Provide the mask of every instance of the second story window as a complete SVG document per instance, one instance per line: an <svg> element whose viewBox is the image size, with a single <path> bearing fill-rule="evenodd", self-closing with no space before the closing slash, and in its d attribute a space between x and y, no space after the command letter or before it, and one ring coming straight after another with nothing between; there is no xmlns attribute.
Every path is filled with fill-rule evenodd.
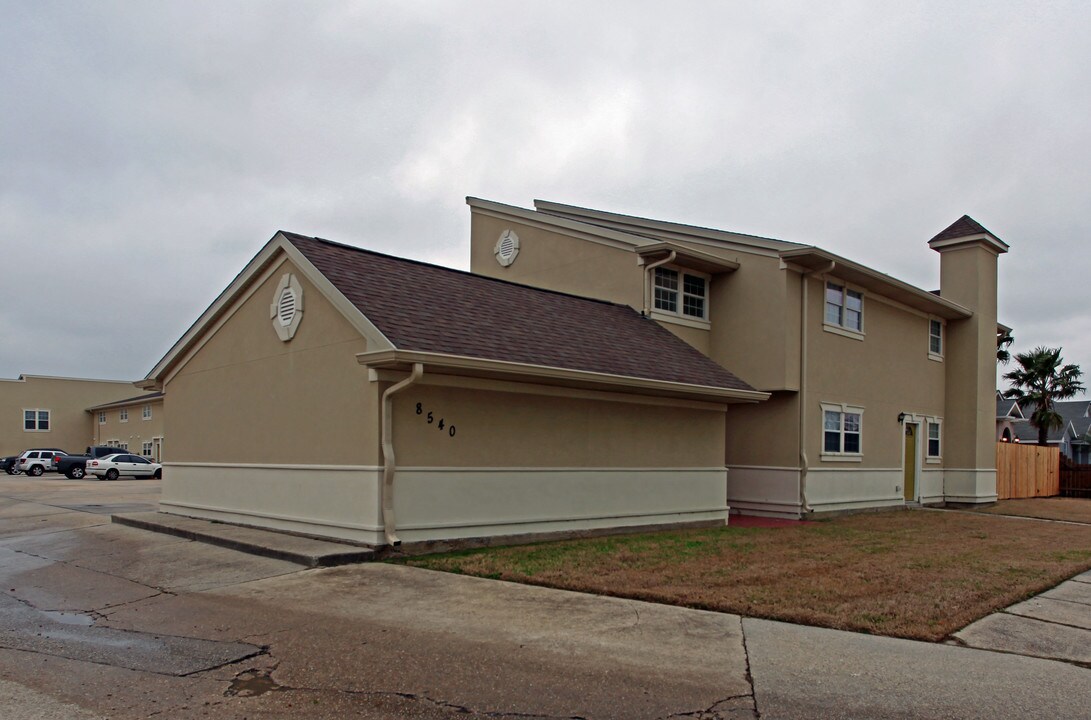
<svg viewBox="0 0 1091 720"><path fill-rule="evenodd" d="M654 306L655 310L701 320L707 319L707 302L708 280L704 276L662 267L656 267L654 279Z"/></svg>
<svg viewBox="0 0 1091 720"><path fill-rule="evenodd" d="M152 411L150 405L144 405L143 407L142 414L143 420L150 420L152 416Z"/></svg>
<svg viewBox="0 0 1091 720"><path fill-rule="evenodd" d="M826 284L825 323L857 332L863 332L862 320L863 308L863 297L861 292L849 289L844 286L830 282Z"/></svg>
<svg viewBox="0 0 1091 720"><path fill-rule="evenodd" d="M943 325L939 320L931 319L929 322L929 354L938 358L943 356Z"/></svg>
<svg viewBox="0 0 1091 720"><path fill-rule="evenodd" d="M128 409L121 409L119 412L119 418L120 422L128 422Z"/></svg>
<svg viewBox="0 0 1091 720"><path fill-rule="evenodd" d="M99 411L98 414L98 420L99 424L105 424L106 422L106 412L104 411Z"/></svg>

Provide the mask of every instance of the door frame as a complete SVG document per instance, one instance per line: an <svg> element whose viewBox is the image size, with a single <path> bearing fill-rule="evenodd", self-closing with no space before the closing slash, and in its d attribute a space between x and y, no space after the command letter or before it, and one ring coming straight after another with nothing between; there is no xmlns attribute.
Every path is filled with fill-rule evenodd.
<svg viewBox="0 0 1091 720"><path fill-rule="evenodd" d="M920 503L921 491L922 443L921 431L924 426L924 417L906 413L901 424L900 438L902 459L901 469L902 499L905 503ZM905 479L908 461L912 461L913 475L913 490L911 498L906 497ZM913 458L907 457L906 448L906 432L912 425L915 442Z"/></svg>

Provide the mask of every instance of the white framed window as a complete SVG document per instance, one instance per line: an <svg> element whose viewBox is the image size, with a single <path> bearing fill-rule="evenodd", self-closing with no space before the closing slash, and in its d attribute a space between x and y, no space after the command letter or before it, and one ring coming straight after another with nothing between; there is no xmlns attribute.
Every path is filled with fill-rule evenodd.
<svg viewBox="0 0 1091 720"><path fill-rule="evenodd" d="M930 462L938 462L942 456L941 431L941 421L938 419L929 419L926 423L926 459Z"/></svg>
<svg viewBox="0 0 1091 720"><path fill-rule="evenodd" d="M863 335L863 296L862 292L849 288L842 284L827 281L825 289L825 304L824 325L828 328L842 329L854 334Z"/></svg>
<svg viewBox="0 0 1091 720"><path fill-rule="evenodd" d="M150 420L152 417L152 409L150 404L143 405L142 414L142 420Z"/></svg>
<svg viewBox="0 0 1091 720"><path fill-rule="evenodd" d="M862 457L862 424L863 408L844 404L822 403L823 430L822 443L822 459L834 461L860 461Z"/></svg>
<svg viewBox="0 0 1091 720"><path fill-rule="evenodd" d="M129 449L128 443L127 442L123 442L118 445L120 449L127 452Z"/></svg>
<svg viewBox="0 0 1091 720"><path fill-rule="evenodd" d="M48 409L23 409L23 416L24 432L48 432L51 428L51 411Z"/></svg>
<svg viewBox="0 0 1091 720"><path fill-rule="evenodd" d="M703 321L708 319L708 295L709 279L704 274L665 267L656 267L654 275L654 309L660 312Z"/></svg>
<svg viewBox="0 0 1091 720"><path fill-rule="evenodd" d="M148 442L142 442L142 450L141 454L146 457L152 457L152 444L149 440Z"/></svg>
<svg viewBox="0 0 1091 720"><path fill-rule="evenodd" d="M107 440L105 444L108 447L120 448L121 446L120 440L113 439L111 440Z"/></svg>
<svg viewBox="0 0 1091 720"><path fill-rule="evenodd" d="M120 422L128 422L128 409L121 409L119 412L119 418Z"/></svg>
<svg viewBox="0 0 1091 720"><path fill-rule="evenodd" d="M942 360L943 356L943 323L937 319L929 319L929 346L928 351L930 359Z"/></svg>
<svg viewBox="0 0 1091 720"><path fill-rule="evenodd" d="M98 422L100 425L106 423L106 411L98 411Z"/></svg>

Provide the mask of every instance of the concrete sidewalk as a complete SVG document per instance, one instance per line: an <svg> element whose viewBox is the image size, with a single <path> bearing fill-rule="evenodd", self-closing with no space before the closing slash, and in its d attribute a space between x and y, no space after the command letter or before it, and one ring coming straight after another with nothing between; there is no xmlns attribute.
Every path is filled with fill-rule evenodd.
<svg viewBox="0 0 1091 720"><path fill-rule="evenodd" d="M965 646L1021 655L1051 659L1081 664L1091 667L1091 571L1087 571L1040 595L983 618L954 634L955 638Z"/></svg>
<svg viewBox="0 0 1091 720"><path fill-rule="evenodd" d="M317 569L115 524L94 511L65 509L62 505L126 505L123 496L86 503L96 488L54 485L66 499L56 503L44 485L0 481L0 713L7 720L49 717L134 718L152 715L175 718L626 718L931 718L1082 717L1091 705L1091 671L1074 664L973 648L883 638L375 563ZM1058 603L1081 590L1059 589Z"/></svg>

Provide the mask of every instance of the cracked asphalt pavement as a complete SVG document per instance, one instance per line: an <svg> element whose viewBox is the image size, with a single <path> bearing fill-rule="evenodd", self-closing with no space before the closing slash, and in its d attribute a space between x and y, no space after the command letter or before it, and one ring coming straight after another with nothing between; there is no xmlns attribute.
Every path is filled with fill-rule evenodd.
<svg viewBox="0 0 1091 720"><path fill-rule="evenodd" d="M111 507L131 512L155 510L157 481L72 481L48 475L41 479L0 476L0 716L8 720L55 718L657 718L965 717L1082 716L1091 705L1091 671L1078 665L967 648L872 637L680 608L538 588L383 564L314 569L109 523Z"/></svg>

